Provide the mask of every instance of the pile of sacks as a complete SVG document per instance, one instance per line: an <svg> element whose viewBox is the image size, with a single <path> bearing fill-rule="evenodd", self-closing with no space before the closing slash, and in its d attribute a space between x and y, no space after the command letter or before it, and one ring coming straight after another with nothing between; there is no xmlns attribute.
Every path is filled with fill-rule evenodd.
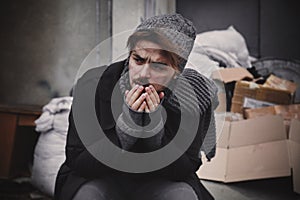
<svg viewBox="0 0 300 200"><path fill-rule="evenodd" d="M216 30L204 32L197 35L193 49L188 59L187 67L192 68L209 77L210 77L211 73L216 70L220 67L233 68L243 67L244 68L252 68L251 62L257 59L250 56L245 39L242 34L237 31L233 26L229 26L227 29L221 30Z"/></svg>
<svg viewBox="0 0 300 200"><path fill-rule="evenodd" d="M58 171L61 165L65 160L65 149L67 132L69 123L68 122L68 118L72 103L73 97L61 97L52 99L48 104L43 107L43 112L41 116L35 121L36 125L36 131L41 133L40 134L34 153L34 157L31 180L33 185L37 187L41 191L48 195L53 196L54 192L55 182Z"/></svg>

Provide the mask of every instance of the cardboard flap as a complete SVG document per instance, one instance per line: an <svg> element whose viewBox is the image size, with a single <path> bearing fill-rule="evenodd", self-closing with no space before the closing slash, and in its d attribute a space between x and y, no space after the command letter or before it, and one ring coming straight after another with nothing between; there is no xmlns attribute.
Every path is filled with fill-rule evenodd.
<svg viewBox="0 0 300 200"><path fill-rule="evenodd" d="M203 164L197 172L197 174L200 179L215 180L224 182L225 180L226 173L227 169L228 151L227 149L221 148L216 148L216 155L209 163L204 156L203 160L202 158Z"/></svg>
<svg viewBox="0 0 300 200"><path fill-rule="evenodd" d="M292 119L291 122L289 132L289 139L294 141L300 143L300 121L297 119Z"/></svg>
<svg viewBox="0 0 300 200"><path fill-rule="evenodd" d="M293 187L295 192L300 193L300 155L300 144L297 142L291 141L290 139L289 143L290 157L291 165L293 173Z"/></svg>
<svg viewBox="0 0 300 200"><path fill-rule="evenodd" d="M279 114L283 116L284 118L284 119L288 120L295 119L299 119L300 117L300 104L293 104L289 105L278 105L274 106L274 107L276 114Z"/></svg>
<svg viewBox="0 0 300 200"><path fill-rule="evenodd" d="M274 115L275 116L266 116L245 120L235 122L231 122L230 132L229 139L229 147L238 147L248 145L256 144L273 141L286 139L287 138L284 124L282 116Z"/></svg>
<svg viewBox="0 0 300 200"><path fill-rule="evenodd" d="M227 121L226 120L223 124L218 126L218 121L217 123L217 127L216 125L217 129L216 128L218 134L219 132L220 134L219 138L217 138L217 147L226 148L229 146L229 138L230 126L231 122Z"/></svg>
<svg viewBox="0 0 300 200"><path fill-rule="evenodd" d="M245 68L240 67L238 68L222 68L213 72L212 74L212 78L215 79L217 79L223 81L224 83L228 83L233 81L237 81L245 79L250 79L252 80L254 78L252 74L245 69Z"/></svg>
<svg viewBox="0 0 300 200"><path fill-rule="evenodd" d="M243 113L243 108L244 98L246 97L268 102L276 104L284 104L284 105L292 103L292 96L289 91L285 90L279 90L274 88L264 87L261 86L252 82L241 81L237 81L239 82L236 82L233 96L232 101L231 112L234 112Z"/></svg>
<svg viewBox="0 0 300 200"><path fill-rule="evenodd" d="M274 106L268 106L270 107L266 107L251 109L247 109L244 111L244 115L246 119L249 119L263 116L272 115L276 115L276 112Z"/></svg>
<svg viewBox="0 0 300 200"><path fill-rule="evenodd" d="M272 74L271 74L269 78L268 78L264 84L264 86L266 86L278 89L285 90L286 90L293 94L296 90L297 88L297 84L292 82L278 77Z"/></svg>
<svg viewBox="0 0 300 200"><path fill-rule="evenodd" d="M290 169L287 142L286 140L279 140L281 141L270 142L253 145L244 146L235 148L216 148L216 156L209 162L204 161L197 173L200 178L204 179L220 181L225 182L232 182L249 180L266 178L288 176L292 173Z"/></svg>
<svg viewBox="0 0 300 200"><path fill-rule="evenodd" d="M264 178L286 176L290 176L290 170L288 154L287 142L285 139L280 141L272 142L240 147L241 148L235 148L229 149L228 158L227 164L228 163L227 177L227 182L231 182L245 180L250 180Z"/></svg>

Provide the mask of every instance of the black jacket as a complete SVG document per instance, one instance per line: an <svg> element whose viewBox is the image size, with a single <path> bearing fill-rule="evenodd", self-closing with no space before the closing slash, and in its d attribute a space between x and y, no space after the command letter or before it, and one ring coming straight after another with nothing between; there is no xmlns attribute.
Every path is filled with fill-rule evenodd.
<svg viewBox="0 0 300 200"><path fill-rule="evenodd" d="M74 91L74 99L69 118L69 127L66 148L66 160L61 167L56 180L55 191L55 199L67 200L71 200L81 185L90 180L96 178L100 178L104 175L109 173L117 175L125 174L129 177L163 177L169 180L185 182L192 186L198 196L199 200L206 199L214 199L201 183L196 174L196 172L202 163L199 157L199 150L203 140L203 135L205 135L208 127L207 120L210 120L211 112L209 108L201 117L197 134L191 145L186 152L175 161L166 167L156 171L138 174L125 173L111 168L94 158L83 144L77 130L73 115L73 107L77 102L77 95L84 96L84 93L91 90L95 92L95 96L90 98L90 101L94 101L98 121L106 135L115 145L121 146L115 128L116 124L111 109L111 104L115 106L120 113L122 112L122 103L116 102L111 102L112 91L116 87L116 92L122 102L123 98L120 91L116 85L124 68L124 61L105 67L95 68L87 72L78 82ZM174 124L178 124L178 113L176 108L172 108L168 105L165 105L168 117L165 126L166 133L163 139L166 143L172 139L176 133ZM93 136L91 136L85 143L93 143ZM89 134L87 129L86 134ZM100 79L100 74L102 74Z"/></svg>

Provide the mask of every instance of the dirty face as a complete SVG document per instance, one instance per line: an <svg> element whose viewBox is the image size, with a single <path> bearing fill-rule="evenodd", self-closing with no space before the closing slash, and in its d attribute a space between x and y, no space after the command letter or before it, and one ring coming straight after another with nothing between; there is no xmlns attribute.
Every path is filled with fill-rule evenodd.
<svg viewBox="0 0 300 200"><path fill-rule="evenodd" d="M162 54L162 49L159 45L149 41L142 40L137 42L136 46L132 49L129 60L129 74L130 84L132 88L136 85L142 85L144 86L153 85L156 91L159 92L163 90L169 83L173 78L177 71L171 65L167 58Z"/></svg>

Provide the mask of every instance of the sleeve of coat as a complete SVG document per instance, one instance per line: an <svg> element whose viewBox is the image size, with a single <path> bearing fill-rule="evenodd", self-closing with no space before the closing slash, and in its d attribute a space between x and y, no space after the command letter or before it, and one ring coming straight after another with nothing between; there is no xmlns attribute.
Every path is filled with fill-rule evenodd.
<svg viewBox="0 0 300 200"><path fill-rule="evenodd" d="M195 138L189 148L175 161L169 165L159 170L150 173L155 176L162 176L172 180L179 181L184 180L190 175L198 170L202 163L200 157L199 159L199 154L200 148L203 142L202 136L207 130L206 128L205 130L205 125L204 120L200 120L199 123L199 128ZM167 144L173 138L167 129L166 131L165 129L165 134L163 138L163 144ZM208 112L203 118L208 118L206 117L210 116ZM185 134L186 130L179 130L183 131L183 134Z"/></svg>
<svg viewBox="0 0 300 200"><path fill-rule="evenodd" d="M139 112L133 110L124 102L122 107L123 112L120 115L117 121L116 126L116 132L120 142L123 149L130 151L135 151L134 147L138 146L140 147L138 152L144 152L155 151L161 147L161 140L164 133L164 126L161 114L161 105L158 109L151 113ZM145 136L154 135L147 138L139 138L143 135Z"/></svg>
<svg viewBox="0 0 300 200"><path fill-rule="evenodd" d="M97 85L99 81L99 74L107 68L102 67L88 70L77 82L74 89L74 97L71 111L69 117L69 124L66 147L66 165L69 167L81 176L88 178L88 177L95 178L100 177L104 174L108 172L114 170L99 161L90 153L88 149L91 149L92 146L97 146L97 143L103 138L98 137L97 130L93 129L91 123L94 119L98 124L94 103L90 103L95 101L95 96ZM116 137L112 137L114 138L110 138L117 146L119 142ZM82 125L86 127L82 129ZM111 130L107 130L108 132Z"/></svg>
<svg viewBox="0 0 300 200"><path fill-rule="evenodd" d="M73 116L71 110L69 117L69 126L67 138L66 151L66 164L81 176L88 178L95 178L100 177L104 174L113 170L102 163L93 157L91 154L83 144L79 136L78 135L74 122Z"/></svg>

